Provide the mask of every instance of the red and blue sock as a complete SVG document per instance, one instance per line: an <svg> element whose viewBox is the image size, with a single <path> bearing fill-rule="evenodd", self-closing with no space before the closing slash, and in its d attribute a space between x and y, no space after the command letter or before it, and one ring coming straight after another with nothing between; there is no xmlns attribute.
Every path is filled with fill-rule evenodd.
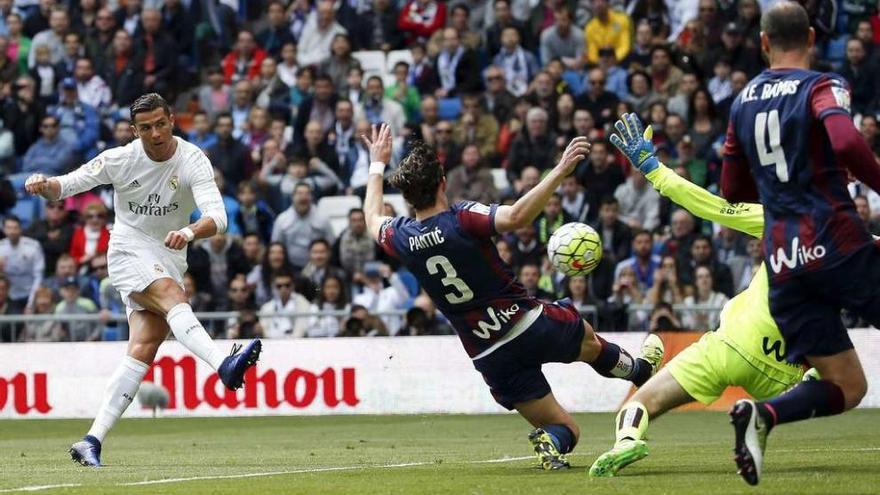
<svg viewBox="0 0 880 495"><path fill-rule="evenodd" d="M596 372L605 377L624 379L633 382L637 387L643 384L652 376L652 367L647 361L641 358L634 358L625 350L616 344L607 341L600 336L596 335L602 347L599 354L593 362L588 363Z"/></svg>

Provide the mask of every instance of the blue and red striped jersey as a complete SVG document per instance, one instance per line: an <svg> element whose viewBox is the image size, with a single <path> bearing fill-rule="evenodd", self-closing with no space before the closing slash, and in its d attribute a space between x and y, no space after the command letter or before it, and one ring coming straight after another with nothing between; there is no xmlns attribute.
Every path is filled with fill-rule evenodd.
<svg viewBox="0 0 880 495"><path fill-rule="evenodd" d="M836 160L823 119L834 114L849 115L849 89L843 78L835 74L796 69L767 69L749 82L732 105L724 150L726 166L749 167L755 180L765 216L764 239L764 252L771 279L782 280L805 270L811 271L832 268L873 240L858 215L847 189L847 165Z"/></svg>
<svg viewBox="0 0 880 495"><path fill-rule="evenodd" d="M500 259L492 238L496 233L494 221L497 205L489 206L474 202L460 202L443 212L421 221L412 218L398 217L388 219L380 229L379 243L386 253L398 259L411 271L442 313L447 317L459 336L469 356L474 357L489 348L505 336L525 313L539 305L538 300L527 295L522 285L517 281L511 268Z"/></svg>

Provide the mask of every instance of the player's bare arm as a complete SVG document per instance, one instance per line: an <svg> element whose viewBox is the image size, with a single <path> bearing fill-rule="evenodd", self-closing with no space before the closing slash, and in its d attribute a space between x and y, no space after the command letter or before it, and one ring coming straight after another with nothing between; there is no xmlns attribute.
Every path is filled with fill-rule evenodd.
<svg viewBox="0 0 880 495"><path fill-rule="evenodd" d="M370 161L369 174L366 193L363 207L368 230L374 240L378 240L381 226L388 217L383 215L383 187L384 169L391 158L393 137L389 126L384 123L378 126L373 125L371 136L360 136L363 141L369 149Z"/></svg>
<svg viewBox="0 0 880 495"><path fill-rule="evenodd" d="M590 144L586 137L580 136L573 139L566 148L558 164L531 190L512 205L499 206L495 216L495 228L500 233L508 233L531 223L541 212L554 191L558 188L564 178L571 174L577 164L584 160L590 151Z"/></svg>

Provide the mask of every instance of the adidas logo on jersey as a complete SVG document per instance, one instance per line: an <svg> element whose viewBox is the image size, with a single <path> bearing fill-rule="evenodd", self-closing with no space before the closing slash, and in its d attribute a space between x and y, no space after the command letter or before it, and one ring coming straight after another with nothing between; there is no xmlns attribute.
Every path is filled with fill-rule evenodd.
<svg viewBox="0 0 880 495"><path fill-rule="evenodd" d="M135 180L131 182L128 186L129 189L138 188L141 186L138 180L136 178Z"/></svg>

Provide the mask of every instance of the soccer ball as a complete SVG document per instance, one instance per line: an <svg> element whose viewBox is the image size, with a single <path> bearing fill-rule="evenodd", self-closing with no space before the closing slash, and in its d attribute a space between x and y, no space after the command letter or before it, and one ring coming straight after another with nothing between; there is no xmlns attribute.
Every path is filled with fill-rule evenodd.
<svg viewBox="0 0 880 495"><path fill-rule="evenodd" d="M582 223L572 222L562 226L555 231L548 242L547 250L549 259L556 270L568 276L586 275L596 268L602 257L602 243L599 234L591 227Z"/></svg>

